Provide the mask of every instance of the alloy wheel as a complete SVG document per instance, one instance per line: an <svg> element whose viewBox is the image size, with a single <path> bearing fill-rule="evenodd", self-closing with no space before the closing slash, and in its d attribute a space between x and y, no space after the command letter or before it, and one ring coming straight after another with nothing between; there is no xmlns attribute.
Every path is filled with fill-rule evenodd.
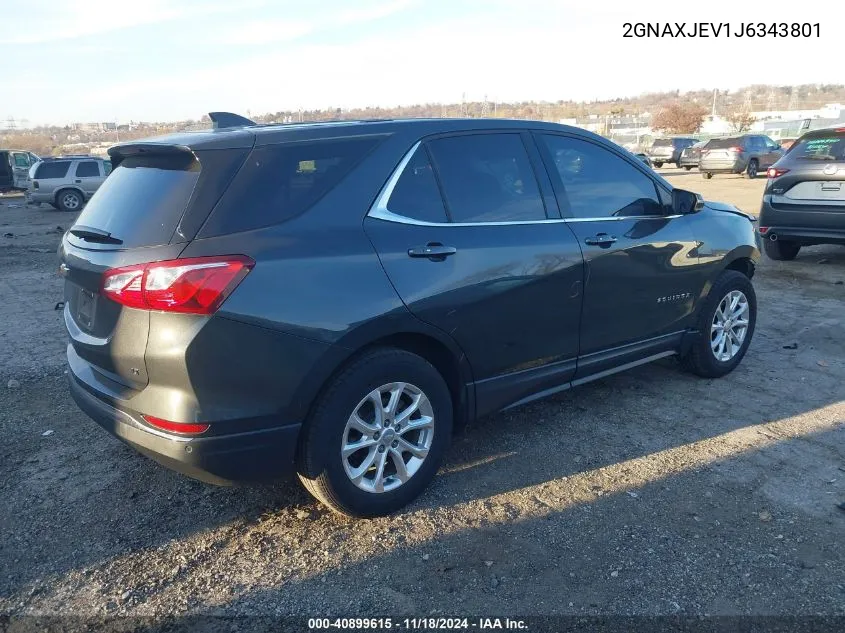
<svg viewBox="0 0 845 633"><path fill-rule="evenodd" d="M734 358L741 348L748 332L749 320L749 305L748 300L744 293L738 290L733 290L724 297L718 305L711 324L710 345L715 358L721 362L727 362Z"/></svg>
<svg viewBox="0 0 845 633"><path fill-rule="evenodd" d="M425 393L413 384L401 382L395 382L383 385L372 391L358 403L347 421L342 438L341 453L344 469L351 482L360 489L372 493L382 493L394 490L409 480L419 470L431 449L434 433L434 417L432 405Z"/></svg>

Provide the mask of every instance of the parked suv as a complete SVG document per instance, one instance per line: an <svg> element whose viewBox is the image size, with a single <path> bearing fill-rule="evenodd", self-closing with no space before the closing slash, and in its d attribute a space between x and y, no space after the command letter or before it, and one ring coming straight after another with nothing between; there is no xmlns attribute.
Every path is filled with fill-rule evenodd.
<svg viewBox="0 0 845 633"><path fill-rule="evenodd" d="M26 190L29 184L29 178L28 174L31 166L37 163L40 159L38 156L30 152L23 150L0 149L0 192L19 190Z"/></svg>
<svg viewBox="0 0 845 633"><path fill-rule="evenodd" d="M714 378L734 370L748 348L756 324L756 298L750 279L760 258L752 219L727 204L705 203L695 194L674 188L627 151L585 130L529 121L435 119L232 127L121 144L109 150L115 169L61 241L70 389L79 406L110 433L169 467L212 482L242 481L295 472L312 494L336 511L360 517L394 512L420 494L437 472L454 432L471 420L660 358L677 355L686 369Z"/></svg>
<svg viewBox="0 0 845 633"><path fill-rule="evenodd" d="M677 137L675 138L660 138L655 140L652 145L647 151L647 153L655 167L660 168L665 163L674 163L680 168L680 157L683 150L695 144L697 140L693 138L685 138Z"/></svg>
<svg viewBox="0 0 845 633"><path fill-rule="evenodd" d="M761 207L759 232L765 239L764 248L767 255L774 260L793 260L802 246L826 243L845 244L845 126L840 128L815 130L802 136L781 159L768 170L768 180Z"/></svg>
<svg viewBox="0 0 845 633"><path fill-rule="evenodd" d="M747 177L752 179L772 165L784 155L784 150L768 136L750 134L740 136L717 139L711 139L702 151L699 166L703 178L710 179L714 173L722 173L743 174Z"/></svg>
<svg viewBox="0 0 845 633"><path fill-rule="evenodd" d="M81 210L84 205L103 183L111 170L111 162L102 158L93 156L71 156L45 159L35 166L31 173L32 178L25 196L28 202L39 203L45 202L62 211L75 212Z"/></svg>
<svg viewBox="0 0 845 633"><path fill-rule="evenodd" d="M706 148L709 141L700 141L691 146L684 148L679 158L678 167L682 167L689 172L693 168L699 166L702 151Z"/></svg>

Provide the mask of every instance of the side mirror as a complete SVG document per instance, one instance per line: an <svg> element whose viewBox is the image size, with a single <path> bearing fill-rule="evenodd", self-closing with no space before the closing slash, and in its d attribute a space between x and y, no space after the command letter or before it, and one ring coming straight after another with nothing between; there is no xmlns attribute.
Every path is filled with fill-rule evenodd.
<svg viewBox="0 0 845 633"><path fill-rule="evenodd" d="M676 188L672 192L672 209L675 214L688 214L697 212L704 208L704 199L700 194Z"/></svg>

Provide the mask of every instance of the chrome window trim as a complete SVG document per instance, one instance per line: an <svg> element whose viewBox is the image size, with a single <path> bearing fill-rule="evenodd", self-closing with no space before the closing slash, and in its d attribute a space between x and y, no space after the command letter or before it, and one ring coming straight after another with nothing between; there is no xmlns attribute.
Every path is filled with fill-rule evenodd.
<svg viewBox="0 0 845 633"><path fill-rule="evenodd" d="M504 226L542 224L610 221L658 219L676 219L682 215L615 216L583 218L549 218L537 220L524 220L477 222L431 222L419 220L398 214L388 210L387 204L404 170L416 152L420 147L423 141L418 141L411 148L396 167L368 212L367 217L396 223L419 226L442 227Z"/></svg>

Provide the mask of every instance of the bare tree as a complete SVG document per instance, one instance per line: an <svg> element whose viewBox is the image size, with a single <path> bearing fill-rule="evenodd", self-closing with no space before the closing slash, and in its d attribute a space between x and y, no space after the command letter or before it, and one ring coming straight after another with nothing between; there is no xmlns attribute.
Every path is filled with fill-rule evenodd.
<svg viewBox="0 0 845 633"><path fill-rule="evenodd" d="M739 108L731 111L727 114L725 118L732 126L733 132L740 133L747 131L756 120L746 108Z"/></svg>
<svg viewBox="0 0 845 633"><path fill-rule="evenodd" d="M672 134L690 134L698 131L707 112L704 107L696 103L675 101L659 110L652 122L652 128Z"/></svg>

